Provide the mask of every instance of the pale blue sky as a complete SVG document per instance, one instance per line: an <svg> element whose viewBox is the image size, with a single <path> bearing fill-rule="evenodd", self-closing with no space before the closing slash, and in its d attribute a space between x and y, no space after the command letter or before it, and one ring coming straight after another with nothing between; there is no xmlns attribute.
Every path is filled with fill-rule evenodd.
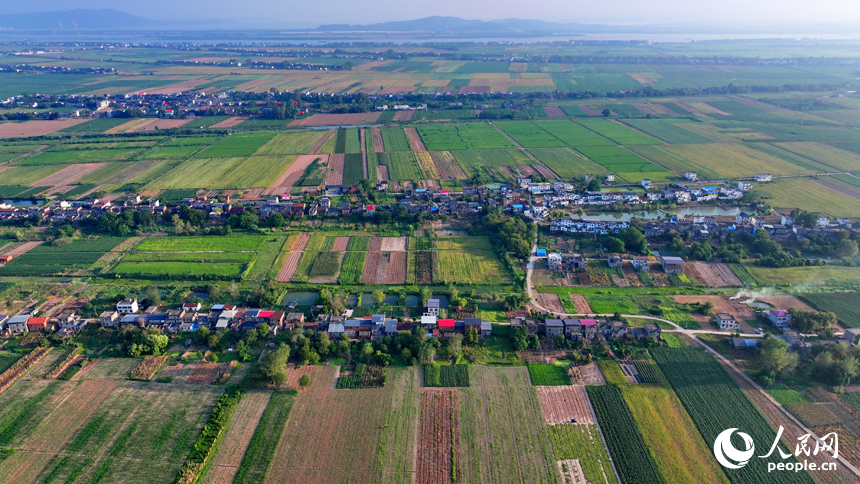
<svg viewBox="0 0 860 484"><path fill-rule="evenodd" d="M316 0L309 2L277 0L52 0L3 0L1 13L17 13L84 8L110 8L155 19L230 19L272 27L313 27L323 23L372 23L395 20L407 20L433 15L448 15L471 19L525 18L556 21L618 23L671 23L688 21L754 24L795 23L802 25L810 23L857 24L860 20L860 8L855 0L750 0L606 0L586 2L579 0L358 0Z"/></svg>

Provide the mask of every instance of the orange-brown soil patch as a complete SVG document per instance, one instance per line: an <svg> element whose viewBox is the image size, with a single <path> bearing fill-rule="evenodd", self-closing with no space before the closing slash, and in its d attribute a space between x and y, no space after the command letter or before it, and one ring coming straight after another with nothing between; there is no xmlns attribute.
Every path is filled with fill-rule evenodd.
<svg viewBox="0 0 860 484"><path fill-rule="evenodd" d="M573 385L569 386L536 386L545 422L550 425L568 423L595 424L590 403L583 385Z"/></svg>

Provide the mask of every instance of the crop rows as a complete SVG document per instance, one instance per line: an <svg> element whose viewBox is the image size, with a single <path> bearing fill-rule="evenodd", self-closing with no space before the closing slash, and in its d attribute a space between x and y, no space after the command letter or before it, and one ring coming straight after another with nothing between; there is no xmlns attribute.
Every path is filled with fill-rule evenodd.
<svg viewBox="0 0 860 484"><path fill-rule="evenodd" d="M856 292L849 292L845 293L812 293L804 294L802 297L820 311L833 312L837 314L840 322L850 327L855 328L860 327L860 308L857 303L860 298L860 293Z"/></svg>
<svg viewBox="0 0 860 484"><path fill-rule="evenodd" d="M247 448L233 484L256 483L264 482L288 419L296 399L297 391L274 392L257 426L253 436Z"/></svg>
<svg viewBox="0 0 860 484"><path fill-rule="evenodd" d="M515 147L512 143L490 125L482 123L461 125L421 125L418 130L428 151L434 151L476 149L510 149Z"/></svg>
<svg viewBox="0 0 860 484"><path fill-rule="evenodd" d="M224 158L249 156L253 154L272 139L276 133L272 131L252 131L250 132L238 133L223 137L210 146L206 149L196 154L194 158Z"/></svg>
<svg viewBox="0 0 860 484"><path fill-rule="evenodd" d="M656 384L660 384L665 383L663 379L656 364L651 360L632 360L641 377L643 383Z"/></svg>
<svg viewBox="0 0 860 484"><path fill-rule="evenodd" d="M533 385L538 386L548 386L571 385L571 379L567 372L566 367L547 364L530 364L528 367L531 380Z"/></svg>
<svg viewBox="0 0 860 484"><path fill-rule="evenodd" d="M236 236L234 237L149 237L136 248L140 251L258 251L267 238L259 236Z"/></svg>
<svg viewBox="0 0 860 484"><path fill-rule="evenodd" d="M556 460L578 460L586 480L591 484L603 483L614 484L618 482L611 462L602 441L600 433L596 426L592 424L573 425L569 424L559 424L548 427Z"/></svg>
<svg viewBox="0 0 860 484"><path fill-rule="evenodd" d="M706 443L714 442L717 436L726 429L737 428L750 435L755 442L772 443L776 434L758 410L713 357L698 349L690 348L651 349L652 355L684 406ZM756 459L756 463L727 473L730 481L736 484L771 482L766 469L767 461ZM781 476L781 483L811 483L813 479L805 472L795 473L785 473Z"/></svg>
<svg viewBox="0 0 860 484"><path fill-rule="evenodd" d="M425 386L430 387L470 387L469 370L469 365L442 365L428 364L424 366Z"/></svg>
<svg viewBox="0 0 860 484"><path fill-rule="evenodd" d="M337 275L340 268L341 258L342 253L333 251L321 251L317 257L310 272L310 277L329 277Z"/></svg>
<svg viewBox="0 0 860 484"><path fill-rule="evenodd" d="M342 183L345 187L357 184L364 178L364 163L362 153L352 153L344 155L344 163Z"/></svg>
<svg viewBox="0 0 860 484"><path fill-rule="evenodd" d="M242 397L242 392L237 389L231 389L223 394L213 409L209 419L202 432L198 437L191 452L180 470L174 484L191 484L197 482L226 428Z"/></svg>
<svg viewBox="0 0 860 484"><path fill-rule="evenodd" d="M341 284L357 284L361 282L361 279L365 262L366 252L346 252L338 281Z"/></svg>
<svg viewBox="0 0 860 484"><path fill-rule="evenodd" d="M409 151L413 151L408 139L402 128L396 128L382 127L380 130L383 140L385 152Z"/></svg>
<svg viewBox="0 0 860 484"><path fill-rule="evenodd" d="M135 380L148 381L152 379L164 365L167 360L167 356L148 356L143 358L140 362L131 372L129 376L130 379Z"/></svg>
<svg viewBox="0 0 860 484"><path fill-rule="evenodd" d="M30 368L45 356L52 348L46 348L40 347L34 349L19 359L1 374L0 372L0 394L4 391Z"/></svg>
<svg viewBox="0 0 860 484"><path fill-rule="evenodd" d="M390 180L393 181L414 181L421 180L422 176L417 164L414 153L410 152L397 152L393 153L377 153L378 164L387 166Z"/></svg>
<svg viewBox="0 0 860 484"><path fill-rule="evenodd" d="M470 252L452 251L432 251L433 262L432 266L433 282L457 283L500 284L509 282L510 278L507 271L492 251L479 251Z"/></svg>
<svg viewBox="0 0 860 484"><path fill-rule="evenodd" d="M622 482L641 484L652 483L659 484L664 482L636 424L623 398L621 391L617 386L610 384L602 386L591 386L587 387L588 394L607 444L621 478Z"/></svg>

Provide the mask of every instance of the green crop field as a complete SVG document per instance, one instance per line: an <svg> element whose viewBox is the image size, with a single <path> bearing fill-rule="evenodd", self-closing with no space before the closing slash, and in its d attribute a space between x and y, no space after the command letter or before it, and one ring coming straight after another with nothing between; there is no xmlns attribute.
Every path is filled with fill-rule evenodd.
<svg viewBox="0 0 860 484"><path fill-rule="evenodd" d="M492 250L492 245L488 236L440 236L435 239L435 244L434 248L438 250ZM418 250L424 250L429 249L429 247L422 247ZM413 237L410 241L414 239Z"/></svg>
<svg viewBox="0 0 860 484"><path fill-rule="evenodd" d="M529 165L536 165L535 161L531 159L520 150L466 150L464 151L453 151L452 153L457 161L463 169L467 176L471 176L482 171L484 167L495 167Z"/></svg>
<svg viewBox="0 0 860 484"><path fill-rule="evenodd" d="M233 252L256 251L260 250L266 238L262 236L192 237L149 237L136 247L138 251L167 251L172 252L191 251L204 252L202 251L220 252L233 251Z"/></svg>
<svg viewBox="0 0 860 484"><path fill-rule="evenodd" d="M178 276L183 277L206 276L237 276L242 273L247 264L242 263L231 263L227 262L209 263L187 262L121 262L112 271L113 273L128 276L138 276L142 277L155 276Z"/></svg>
<svg viewBox="0 0 860 484"><path fill-rule="evenodd" d="M617 484L617 478L611 461L603 444L601 435L596 425L590 424L562 424L549 426L548 428L556 460L578 460L586 481L590 483L600 483Z"/></svg>
<svg viewBox="0 0 860 484"><path fill-rule="evenodd" d="M860 293L856 292L836 292L832 293L811 293L803 294L803 298L806 300L818 310L836 313L841 323L849 327L855 328L860 327L860 308L857 303L860 297Z"/></svg>
<svg viewBox="0 0 860 484"><path fill-rule="evenodd" d="M792 286L800 284L815 285L832 285L839 286L843 284L852 284L860 275L860 268L834 265L780 268L769 268L745 263L741 265L760 286L769 286L773 285Z"/></svg>
<svg viewBox="0 0 860 484"><path fill-rule="evenodd" d="M616 144L615 142L571 121L541 121L534 124L560 140L569 146L575 147L582 146L611 146Z"/></svg>
<svg viewBox="0 0 860 484"><path fill-rule="evenodd" d="M309 251L306 249L302 255L295 273L294 274L292 280L294 282L307 282L314 264L319 254L317 251Z"/></svg>
<svg viewBox="0 0 860 484"><path fill-rule="evenodd" d="M180 164L150 183L149 187L162 189L201 188L261 188L270 186L297 158L293 155L286 156L253 156L245 158L194 158Z"/></svg>
<svg viewBox="0 0 860 484"><path fill-rule="evenodd" d="M462 364L450 365L424 364L424 386L429 387L470 387L469 365Z"/></svg>
<svg viewBox="0 0 860 484"><path fill-rule="evenodd" d="M370 237L366 236L353 236L349 239L347 250L350 251L368 251L370 242Z"/></svg>
<svg viewBox="0 0 860 484"><path fill-rule="evenodd" d="M209 147L194 156L198 158L226 158L250 156L256 151L274 138L276 133L272 131L255 131L234 134L221 138Z"/></svg>
<svg viewBox="0 0 860 484"><path fill-rule="evenodd" d="M577 150L605 168L628 181L636 183L640 178L648 178L654 181L666 181L676 175L642 157L619 146L602 146L600 147L577 147Z"/></svg>
<svg viewBox="0 0 860 484"><path fill-rule="evenodd" d="M307 154L326 133L324 130L305 130L301 131L290 131L278 133L269 141L258 149L254 154L259 155Z"/></svg>
<svg viewBox="0 0 860 484"><path fill-rule="evenodd" d="M706 442L714 442L718 434L729 428L739 428L752 437L755 442L773 442L774 432L768 422L716 360L712 356L697 348L657 348L650 351ZM755 459L755 463L727 473L729 480L734 484L767 482L767 462L787 462L771 455L770 459ZM813 483L807 472L784 473L780 478L781 482ZM797 462L792 456L790 462Z"/></svg>
<svg viewBox="0 0 860 484"><path fill-rule="evenodd" d="M265 280L271 271L275 270L274 265L287 239L286 237L276 237L272 238L267 238L257 255L253 265L247 276L249 280ZM253 254L242 253L245 255L249 255L253 256ZM281 268L277 267L278 271Z"/></svg>
<svg viewBox="0 0 860 484"><path fill-rule="evenodd" d="M662 142L628 127L620 123L609 120L601 119L578 119L578 123L619 144L626 145L639 145L662 144Z"/></svg>
<svg viewBox="0 0 860 484"><path fill-rule="evenodd" d="M395 152L393 153L377 153L378 164L387 166L390 180L395 181L417 181L423 179L417 162L414 153L410 152Z"/></svg>
<svg viewBox="0 0 860 484"><path fill-rule="evenodd" d="M587 392L616 468L623 482L638 483L652 483L659 484L663 482L656 464L645 443L641 432L624 400L621 390L615 385L609 385L587 387Z"/></svg>
<svg viewBox="0 0 860 484"><path fill-rule="evenodd" d="M276 457L275 453L297 397L297 391L274 392L266 408L261 417L245 452L233 483L240 484L254 484L263 482L269 470L271 463Z"/></svg>
<svg viewBox="0 0 860 484"><path fill-rule="evenodd" d="M789 175L810 173L810 171L794 164L740 144L713 143L709 144L682 145L644 146L631 147L632 150L662 166L677 172L694 171L702 178L712 179L723 178L752 177L759 173L771 173L775 175Z"/></svg>
<svg viewBox="0 0 860 484"><path fill-rule="evenodd" d="M624 120L624 123L639 129L668 143L675 144L686 144L709 143L717 140L702 136L691 131L684 129L685 123L674 124L663 120L658 120Z"/></svg>
<svg viewBox="0 0 860 484"><path fill-rule="evenodd" d="M2 174L2 185L29 185L34 183L57 172L66 167L62 165L43 165L41 166L16 166L4 167Z"/></svg>
<svg viewBox="0 0 860 484"><path fill-rule="evenodd" d="M193 136L191 137L178 137L171 140L163 145L164 146L176 147L183 146L202 146L211 144L220 139L220 136Z"/></svg>
<svg viewBox="0 0 860 484"><path fill-rule="evenodd" d="M787 178L777 180L771 183L756 185L755 190L762 195L769 196L768 203L775 208L783 208L787 209L802 208L807 211L824 213L834 217L860 217L860 199L829 189L810 178Z"/></svg>
<svg viewBox="0 0 860 484"><path fill-rule="evenodd" d="M843 151L817 143L773 143L777 146L789 152L799 156L819 163L825 166L827 171L856 171L860 170L860 158L851 155Z"/></svg>
<svg viewBox="0 0 860 484"><path fill-rule="evenodd" d="M146 159L186 158L189 157L204 147L204 145L189 145L187 146L163 146L150 152L143 157Z"/></svg>
<svg viewBox="0 0 860 484"><path fill-rule="evenodd" d="M579 153L569 148L548 148L544 149L530 149L529 152L536 158L564 180L583 177L588 174L601 176L607 174L608 170Z"/></svg>
<svg viewBox="0 0 860 484"><path fill-rule="evenodd" d="M20 166L57 165L83 163L95 163L115 161L125 161L140 151L136 149L99 149L99 144L93 144L92 149L80 150L43 152L27 157L15 163Z"/></svg>
<svg viewBox="0 0 860 484"><path fill-rule="evenodd" d="M364 163L362 153L350 153L345 155L344 160L344 164L342 184L346 187L359 183L364 177Z"/></svg>
<svg viewBox="0 0 860 484"><path fill-rule="evenodd" d="M450 251L433 251L433 281L439 283L453 283L500 284L510 282L510 275L492 251L475 251L469 252L452 250Z"/></svg>
<svg viewBox="0 0 860 484"><path fill-rule="evenodd" d="M382 135L384 147L385 151L389 152L406 151L411 151L411 146L407 137L402 128L397 128L381 127L380 131Z"/></svg>
<svg viewBox="0 0 860 484"><path fill-rule="evenodd" d="M339 284L360 284L366 257L366 252L346 252L338 281Z"/></svg>
<svg viewBox="0 0 860 484"><path fill-rule="evenodd" d="M310 277L331 277L335 276L339 273L342 253L334 251L321 251L316 259L310 272Z"/></svg>
<svg viewBox="0 0 860 484"><path fill-rule="evenodd" d="M39 245L0 268L0 275L7 276L28 276L64 274L89 268L102 256L126 239L118 237L102 237L95 240L89 240L81 239L62 246L55 247L48 244Z"/></svg>
<svg viewBox="0 0 860 484"><path fill-rule="evenodd" d="M193 252L189 253L181 252L177 253L171 252L143 253L139 252L125 256L122 260L126 262L198 262L202 263L211 262L247 262L252 260L257 256L253 253L237 252L212 253L200 252Z"/></svg>
<svg viewBox="0 0 860 484"><path fill-rule="evenodd" d="M532 384L536 386L550 386L571 385L571 380L566 367L547 364L530 364L528 367Z"/></svg>
<svg viewBox="0 0 860 484"><path fill-rule="evenodd" d="M528 148L538 148L561 147L566 146L565 143L540 127L540 124L527 122L503 122L496 125L522 146Z"/></svg>
<svg viewBox="0 0 860 484"><path fill-rule="evenodd" d="M508 149L516 147L489 124L482 123L474 123L459 125L419 125L418 130L428 151L480 149Z"/></svg>

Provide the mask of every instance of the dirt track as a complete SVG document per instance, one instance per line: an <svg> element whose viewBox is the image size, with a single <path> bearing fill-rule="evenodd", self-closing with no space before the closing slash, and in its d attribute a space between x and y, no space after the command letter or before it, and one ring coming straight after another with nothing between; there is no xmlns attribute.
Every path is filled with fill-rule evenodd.
<svg viewBox="0 0 860 484"><path fill-rule="evenodd" d="M408 127L404 129L407 136L412 147L412 151L418 152L422 152L427 151L422 139L416 128L412 127Z"/></svg>

